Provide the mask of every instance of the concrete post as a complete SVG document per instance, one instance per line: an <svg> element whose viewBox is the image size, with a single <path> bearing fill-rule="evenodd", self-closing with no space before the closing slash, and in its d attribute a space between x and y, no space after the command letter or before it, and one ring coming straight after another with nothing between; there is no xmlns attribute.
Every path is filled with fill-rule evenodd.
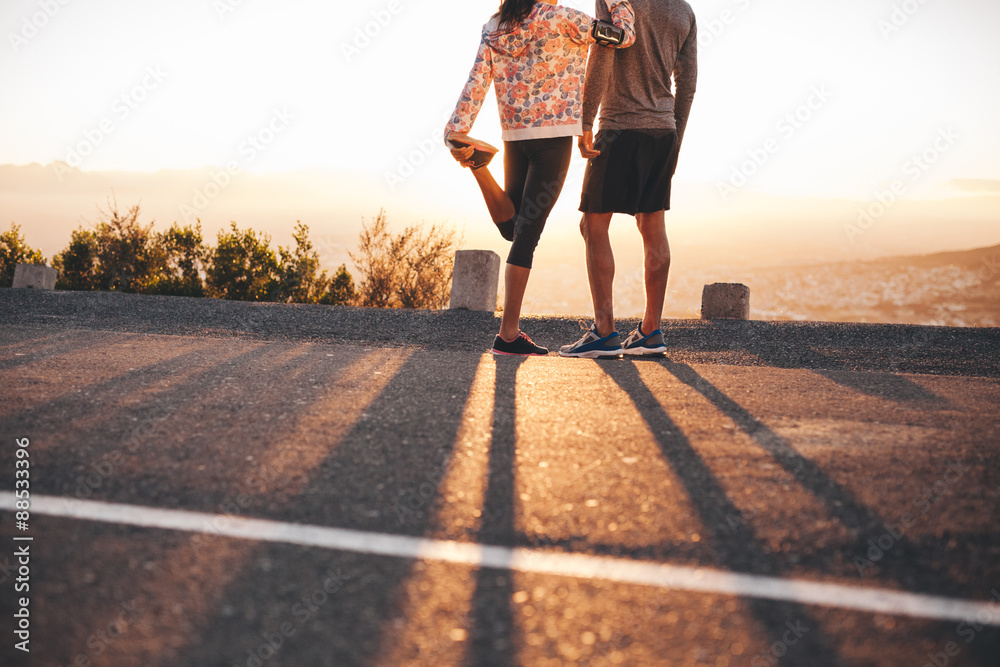
<svg viewBox="0 0 1000 667"><path fill-rule="evenodd" d="M484 250L461 250L456 252L450 303L450 309L459 309L492 312L496 311L500 263L500 257L495 252Z"/></svg>
<svg viewBox="0 0 1000 667"><path fill-rule="evenodd" d="M706 285L703 290L701 315L703 319L726 319L749 320L750 306L750 288L741 284L717 283L710 285Z"/></svg>
<svg viewBox="0 0 1000 667"><path fill-rule="evenodd" d="M48 290L53 290L59 273L53 268L42 265L24 264L18 264L15 269L12 288L28 288Z"/></svg>

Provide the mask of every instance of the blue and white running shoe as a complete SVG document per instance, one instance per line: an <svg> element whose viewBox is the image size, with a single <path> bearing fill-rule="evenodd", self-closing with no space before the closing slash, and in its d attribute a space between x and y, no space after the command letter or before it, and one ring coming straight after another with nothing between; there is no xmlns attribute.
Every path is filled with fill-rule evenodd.
<svg viewBox="0 0 1000 667"><path fill-rule="evenodd" d="M623 350L624 354L632 356L662 356L666 353L666 348L663 337L662 331L658 329L647 335L642 333L641 324L627 336L623 344Z"/></svg>
<svg viewBox="0 0 1000 667"><path fill-rule="evenodd" d="M613 358L621 358L623 351L618 332L614 332L608 336L602 338L597 334L595 326L592 326L581 339L574 343L560 348L560 356L567 357L574 357L594 359Z"/></svg>

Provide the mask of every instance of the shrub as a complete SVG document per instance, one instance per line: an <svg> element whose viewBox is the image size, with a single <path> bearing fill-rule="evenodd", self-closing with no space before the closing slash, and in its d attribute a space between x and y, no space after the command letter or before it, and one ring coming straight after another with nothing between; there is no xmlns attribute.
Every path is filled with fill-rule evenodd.
<svg viewBox="0 0 1000 667"><path fill-rule="evenodd" d="M357 294L353 278L346 268L346 265L341 265L337 270L333 277L329 282L326 290L318 303L329 305L352 305L357 300Z"/></svg>
<svg viewBox="0 0 1000 667"><path fill-rule="evenodd" d="M146 291L155 294L198 297L204 296L205 290L202 275L205 270L209 251L204 244L199 220L195 228L188 225L181 227L175 222L165 233L156 235L161 262L154 279Z"/></svg>
<svg viewBox="0 0 1000 667"><path fill-rule="evenodd" d="M364 223L360 234L358 252L349 254L361 274L361 283L358 289L358 303L363 306L437 309L445 306L450 296L450 286L454 264L454 252L459 244L455 232L433 223L428 229L419 224L409 225L398 235L388 231L388 219L381 209L375 219Z"/></svg>
<svg viewBox="0 0 1000 667"><path fill-rule="evenodd" d="M98 246L97 235L94 231L80 228L72 232L70 244L60 253L53 258L53 265L59 272L56 288L68 290L93 290L99 288L99 279L97 265L98 259Z"/></svg>
<svg viewBox="0 0 1000 667"><path fill-rule="evenodd" d="M152 230L153 222L143 226L139 221L140 205L133 206L124 214L119 211L116 201L111 200L107 211L101 210L101 218L97 221L95 230L97 246L96 265L99 289L134 293L143 292L152 287L163 270L166 258L157 236Z"/></svg>
<svg viewBox="0 0 1000 667"><path fill-rule="evenodd" d="M278 294L280 277L278 260L270 246L270 237L263 233L260 237L252 230L239 231L236 222L231 222L231 232L219 231L218 244L211 252L206 282L211 296L231 300L258 301L274 301Z"/></svg>
<svg viewBox="0 0 1000 667"><path fill-rule="evenodd" d="M61 272L56 288L76 290L96 289L137 293L200 296L204 295L203 274L207 252L203 243L200 225L180 227L176 222L164 233L153 232L153 222L144 225L139 222L141 211L137 204L123 214L113 199L90 231L82 227L73 232L69 246L54 258L53 264Z"/></svg>
<svg viewBox="0 0 1000 667"><path fill-rule="evenodd" d="M280 275L278 287L278 299L283 302L302 303L318 303L325 294L329 282L325 271L317 275L319 264L318 254L308 237L308 226L298 222L292 235L296 246L288 249L279 246L279 255Z"/></svg>
<svg viewBox="0 0 1000 667"><path fill-rule="evenodd" d="M319 256L308 237L309 227L299 221L293 234L295 245L289 248L280 247L277 254L270 248L270 236L249 229L241 231L233 221L228 231L220 231L215 249L204 245L200 219L196 226L174 224L164 233L153 232L153 223L140 224L140 206L133 206L124 214L119 211L116 201L112 200L92 229L80 228L73 232L70 244L52 260L59 271L58 289L85 290L98 289L185 296L211 296L230 300L271 301L349 305L355 301L356 293L353 278L342 264L330 279L325 271L319 273ZM15 226L10 233L0 236L0 244L23 246Z"/></svg>
<svg viewBox="0 0 1000 667"><path fill-rule="evenodd" d="M0 287L8 288L12 286L15 271L18 264L45 264L45 260L39 251L28 246L20 232L20 226L12 223L9 231L0 234Z"/></svg>

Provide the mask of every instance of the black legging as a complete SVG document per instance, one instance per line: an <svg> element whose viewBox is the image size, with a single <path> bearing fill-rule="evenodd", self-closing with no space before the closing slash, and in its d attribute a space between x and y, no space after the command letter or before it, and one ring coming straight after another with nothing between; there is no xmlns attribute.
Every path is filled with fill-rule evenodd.
<svg viewBox="0 0 1000 667"><path fill-rule="evenodd" d="M513 203L515 210L513 242L506 263L531 269L533 254L547 219L558 198L564 183L572 154L572 136L504 142L505 191Z"/></svg>

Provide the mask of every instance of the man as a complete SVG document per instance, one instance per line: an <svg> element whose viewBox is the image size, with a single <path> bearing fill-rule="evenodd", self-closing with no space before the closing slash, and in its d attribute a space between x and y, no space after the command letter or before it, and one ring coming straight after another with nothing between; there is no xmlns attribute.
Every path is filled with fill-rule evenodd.
<svg viewBox="0 0 1000 667"><path fill-rule="evenodd" d="M664 212L669 209L671 181L695 91L697 75L697 35L695 17L690 5L683 0L631 0L635 13L636 42L630 49L614 50L594 45L590 51L583 100L583 134L578 143L582 156L588 159L581 200L581 231L586 243L587 270L595 312L594 325L580 340L559 350L562 356L596 358L630 355L662 355L666 349L660 327L670 262ZM610 219L615 212L635 216L644 247L645 311L641 325L622 342L614 327L613 298L614 258L609 238ZM610 18L603 1L597 3L597 18ZM591 128L600 107L600 130L595 138ZM675 92L670 91L673 77Z"/></svg>

